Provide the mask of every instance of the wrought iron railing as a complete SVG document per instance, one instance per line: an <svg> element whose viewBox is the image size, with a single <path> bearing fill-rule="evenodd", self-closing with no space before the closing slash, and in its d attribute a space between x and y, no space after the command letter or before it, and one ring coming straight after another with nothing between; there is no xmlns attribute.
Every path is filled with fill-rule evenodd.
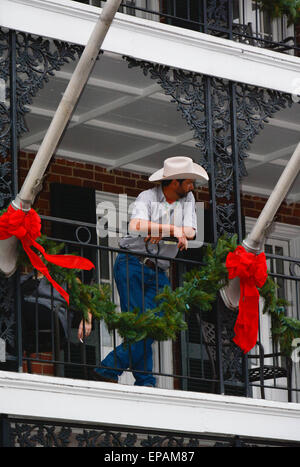
<svg viewBox="0 0 300 467"><path fill-rule="evenodd" d="M25 418L23 419L5 415L0 415L0 447L102 447L101 454L104 458L105 452L110 456L112 447L117 456L127 448L138 457L139 453L135 448L147 448L153 450L149 461L162 458L162 448L166 458L185 461L194 462L199 461L200 451L196 448L205 447L300 447L298 442L254 438L239 436L229 436L188 433L135 429L95 424L85 424L37 420ZM156 455L153 451L160 447L160 452ZM143 450L143 460L144 454L148 451Z"/></svg>
<svg viewBox="0 0 300 467"><path fill-rule="evenodd" d="M298 55L299 49L295 27L289 25L286 17L272 19L268 14L259 8L259 2L250 0L229 0L225 3L214 0L189 0L185 1L179 0L123 0L119 12L171 25L201 32L263 48L285 53L290 53ZM105 1L99 0L75 0L83 3L102 7Z"/></svg>
<svg viewBox="0 0 300 467"><path fill-rule="evenodd" d="M243 396L285 401L299 402L300 380L299 362L293 358L282 356L277 344L269 340L271 321L260 326L258 344L246 357L232 341L237 312L227 309L219 297L212 311L207 312L197 309L191 309L186 315L188 330L181 333L175 342L154 343L154 365L152 373L157 380L156 387ZM94 319L92 333L81 343L77 336L78 326L83 316L75 309L66 310L58 308L52 291L47 302L35 289L34 293L28 293L14 276L11 280L11 313L14 318L11 325L16 329L17 343L7 342L6 362L0 364L0 368L5 370L45 373L69 378L91 379L95 367L101 368L101 362L106 354L117 346L121 341L116 332L108 333L103 323ZM78 255L91 257L96 267L92 275L83 273L80 280L87 282L94 281L111 285L113 303L118 303L118 296L112 273L112 268L117 254L124 251L105 244L90 243L94 233L81 242L78 238L78 225L82 227L82 223L41 216L49 227L50 223L73 223L76 237L74 241L57 238L56 241L65 243L66 253L75 249ZM193 261L180 257L171 260L170 281L173 287L181 285L184 272L194 268L200 268L202 249L198 248L197 253L199 259ZM293 304L289 313L297 317L297 294L300 278L292 267L290 275L275 271L271 273L275 280L283 280L280 285L281 291L287 291L291 287ZM117 368L117 362L113 368L123 370L123 376L119 379L120 383L133 384L131 362L128 368ZM277 259L288 264L296 264L300 261L292 258L268 254L269 258ZM95 226L84 226L91 231ZM146 366L141 372L147 374ZM125 251L126 255L133 254ZM129 289L135 285L131 283ZM153 256L154 260L160 257Z"/></svg>

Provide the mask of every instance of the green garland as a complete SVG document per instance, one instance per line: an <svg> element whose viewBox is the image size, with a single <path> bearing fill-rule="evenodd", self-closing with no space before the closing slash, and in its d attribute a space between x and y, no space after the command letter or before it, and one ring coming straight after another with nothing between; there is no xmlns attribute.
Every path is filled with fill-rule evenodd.
<svg viewBox="0 0 300 467"><path fill-rule="evenodd" d="M295 24L300 20L300 0L259 0L258 5L261 9L271 15L272 18L281 17L286 15L288 20L288 25Z"/></svg>
<svg viewBox="0 0 300 467"><path fill-rule="evenodd" d="M78 281L78 271L58 267L50 263L46 263L52 276L58 283L67 285L70 296L70 307L81 312L86 319L90 311L95 319L104 321L109 331L116 330L126 343L133 343L145 338L151 338L158 341L162 341L170 339L175 340L179 332L187 329L185 318L185 313L192 309L211 310L216 299L219 290L228 283L228 273L225 264L227 254L235 250L237 246L237 236L220 238L215 249L210 245L206 246L202 269L195 269L185 274L183 285L173 290L169 286L165 286L162 292L156 297L157 305L154 309L148 309L142 314L139 309L135 309L129 313L120 313L111 299L111 286L94 284L88 285ZM287 354L291 354L293 338L300 337L300 321L286 316L287 302L276 297L277 284L269 277L259 292L265 301L263 313L269 312L272 317L272 336L280 343L281 351ZM59 254L63 249L65 244L49 241L43 234L38 240L50 254ZM29 266L29 261L24 251L20 247L20 264Z"/></svg>

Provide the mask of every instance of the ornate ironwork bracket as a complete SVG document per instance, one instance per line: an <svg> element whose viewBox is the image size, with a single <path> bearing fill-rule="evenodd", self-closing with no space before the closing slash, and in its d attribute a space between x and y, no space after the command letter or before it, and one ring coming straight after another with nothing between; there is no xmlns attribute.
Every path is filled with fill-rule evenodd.
<svg viewBox="0 0 300 467"><path fill-rule="evenodd" d="M237 217L241 214L236 212L237 207L234 199L236 187L235 178L235 172L239 181L248 174L244 163L247 156L247 151L257 135L262 131L266 122L278 111L292 105L291 96L277 91L260 88L241 83L231 83L226 80L171 68L163 65L142 61L129 57L124 57L130 68L139 66L144 74L149 76L160 84L165 94L171 96L171 102L176 104L177 109L193 131L197 142L196 146L199 150L198 162L203 165L211 176L213 171L215 182L211 190L211 195L216 206L216 230L219 236L225 233L234 234L237 229Z"/></svg>
<svg viewBox="0 0 300 467"><path fill-rule="evenodd" d="M12 162L14 150L18 145L18 138L28 130L26 123L26 116L29 111L28 106L32 103L35 96L63 65L78 58L84 48L80 46L46 39L19 32L14 33L14 42L10 42L10 30L0 28L0 78L5 84L5 95L0 104L0 210L8 205L13 196L13 178L17 176L11 172L18 167L13 168ZM11 295L8 293L9 281L1 276L0 281L0 336L4 336L10 349L16 348L13 341L15 321L15 307L10 300L9 307L6 302Z"/></svg>

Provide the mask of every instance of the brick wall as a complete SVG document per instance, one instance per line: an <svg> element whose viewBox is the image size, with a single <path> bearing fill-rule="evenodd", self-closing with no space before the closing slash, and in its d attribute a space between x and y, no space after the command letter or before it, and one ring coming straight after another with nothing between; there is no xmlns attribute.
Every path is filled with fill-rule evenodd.
<svg viewBox="0 0 300 467"><path fill-rule="evenodd" d="M52 353L48 353L44 352L43 353L35 354L36 353L30 354L30 358L39 360L37 361L32 361L28 364L27 360L23 360L23 372L27 372L44 375L48 375L53 376L54 374L54 364L48 362L52 360Z"/></svg>
<svg viewBox="0 0 300 467"><path fill-rule="evenodd" d="M275 221L288 224L295 225L300 225L300 203L288 203L284 201L277 212L275 217ZM257 196L251 195L243 195L242 200L242 207L244 215L253 218L257 218L262 210L267 200L268 199Z"/></svg>
<svg viewBox="0 0 300 467"><path fill-rule="evenodd" d="M120 169L109 171L102 167L97 165L88 163L71 161L59 158L53 158L47 169L45 181L43 185L43 189L37 197L34 207L42 215L50 215L50 183L57 183L67 184L79 186L95 188L96 190L120 194L126 194L132 197L137 197L140 192L154 186L154 184L148 181L148 176L135 173ZM31 165L35 155L30 153L21 152L19 158L19 186L21 187ZM196 195L197 200L201 201L205 201L208 208L209 197L207 189L200 189Z"/></svg>
<svg viewBox="0 0 300 467"><path fill-rule="evenodd" d="M38 196L37 200L34 207L42 215L50 215L50 184L55 182L86 187L92 187L97 190L115 193L126 194L129 196L135 197L143 190L153 187L153 183L148 181L148 176L131 172L121 169L117 169L109 172L103 167L93 164L88 163L71 161L60 158L54 158L49 165L42 192ZM300 203L295 203L289 204L283 202L276 216L276 221L296 225L300 225ZM261 197L247 194L242 196L242 204L243 214L250 217L257 218L268 199ZM21 186L34 158L33 154L21 152L19 162L19 182ZM203 188L196 191L196 201L204 201L206 209L208 208L209 198L208 190Z"/></svg>
<svg viewBox="0 0 300 467"><path fill-rule="evenodd" d="M135 197L143 190L153 187L153 183L150 183L147 176L119 169L108 172L105 168L92 164L87 163L70 161L65 159L56 158L51 161L47 171L47 176L44 183L42 192L40 193L34 206L38 211L40 215L50 215L50 184L55 182L86 187L92 187L98 190L114 193L125 193L129 196ZM287 204L283 202L277 214L276 221L296 225L300 225L300 203ZM243 214L250 217L257 218L265 205L266 199L261 197L249 195L242 196L242 204ZM34 158L33 154L21 152L19 162L19 182L21 186ZM40 374L53 374L54 369L53 365L46 362L32 362L32 372ZM207 189L201 188L195 193L197 201L204 201L206 209L209 205L209 194ZM51 360L51 355L47 354L40 354L40 359L45 360ZM47 234L47 225L44 224L42 232ZM24 371L28 371L26 362L24 365ZM31 358L35 358L33 354Z"/></svg>

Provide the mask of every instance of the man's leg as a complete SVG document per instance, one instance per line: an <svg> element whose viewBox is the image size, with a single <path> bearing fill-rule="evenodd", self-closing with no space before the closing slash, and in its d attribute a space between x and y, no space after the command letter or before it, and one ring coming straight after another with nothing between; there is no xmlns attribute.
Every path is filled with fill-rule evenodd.
<svg viewBox="0 0 300 467"><path fill-rule="evenodd" d="M155 342L151 339L147 339L134 344L139 346L139 350L135 352L134 370L139 370L133 373L136 380L135 385L142 386L155 386L156 380L152 373L153 369L153 360L152 343ZM156 307L157 303L154 299L157 294L163 289L165 285L170 285L169 281L165 273L159 270L156 277L156 272L146 266L144 268L144 288L145 292L144 301L145 306L144 307L145 311L148 309L152 309ZM147 371L147 374L142 372Z"/></svg>
<svg viewBox="0 0 300 467"><path fill-rule="evenodd" d="M120 303L122 312L126 312L136 307L142 311L155 308L157 304L154 299L160 289L169 284L166 274L160 271L158 273L158 285L156 278L156 272L146 266L143 267L134 255L128 255L128 261L126 254L119 254L116 260L114 268L114 274L120 299ZM153 339L148 339L136 343L129 346L121 344L102 361L102 365L112 368L119 368L120 370L100 368L95 371L101 375L116 380L122 373L122 369L130 368L138 371L133 373L136 380L135 385L146 386L155 386L155 378L151 373L153 369L152 348Z"/></svg>
<svg viewBox="0 0 300 467"><path fill-rule="evenodd" d="M134 256L128 255L128 260L126 254L119 254L115 262L114 269L114 275L120 299L120 303L122 312L126 312L136 307L142 309L143 300L142 295L143 286L141 280L141 266L139 262ZM96 368L96 373L106 378L112 379L116 381L123 371L129 367L134 368L134 363L137 355L140 360L141 348L141 342L130 346L121 344L108 354L100 364L108 368ZM113 369L118 367L119 370Z"/></svg>

